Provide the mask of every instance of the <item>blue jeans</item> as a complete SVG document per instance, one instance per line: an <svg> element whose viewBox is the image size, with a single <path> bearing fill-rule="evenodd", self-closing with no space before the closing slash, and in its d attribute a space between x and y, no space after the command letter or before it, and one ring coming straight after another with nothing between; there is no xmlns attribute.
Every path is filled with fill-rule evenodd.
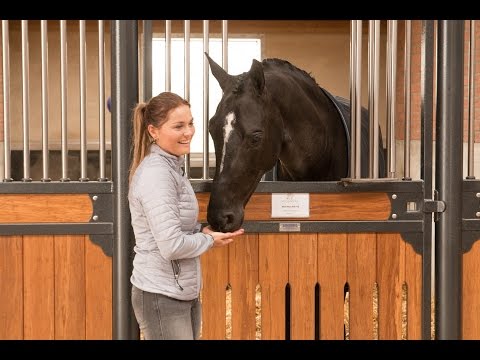
<svg viewBox="0 0 480 360"><path fill-rule="evenodd" d="M201 303L198 298L190 301L185 301L172 298L164 295L147 292L139 289L132 284L132 304L137 321L140 329L143 333L145 340L195 340L199 338L201 322Z"/></svg>

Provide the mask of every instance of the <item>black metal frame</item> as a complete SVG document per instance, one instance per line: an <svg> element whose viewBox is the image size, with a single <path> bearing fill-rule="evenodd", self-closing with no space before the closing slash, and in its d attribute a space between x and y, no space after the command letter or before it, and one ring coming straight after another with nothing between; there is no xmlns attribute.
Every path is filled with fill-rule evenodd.
<svg viewBox="0 0 480 360"><path fill-rule="evenodd" d="M130 278L133 266L132 257L134 244L130 222L131 220L128 205L128 179L130 159L131 118L133 109L138 101L138 25L137 20L115 20L111 22L112 50L112 85L112 179L115 185L114 192L114 231L113 284L113 338L118 340L139 338L138 324L135 319L131 302L131 287Z"/></svg>
<svg viewBox="0 0 480 360"><path fill-rule="evenodd" d="M436 240L435 244L436 256L435 270L436 288L436 301L435 312L436 336L439 340L456 339L462 338L462 228L463 138L463 98L464 50L464 21L438 21L438 54L437 81L438 85L437 98L436 145L436 163L442 165L435 168L436 184L439 200L446 202L446 210L441 215L435 225Z"/></svg>

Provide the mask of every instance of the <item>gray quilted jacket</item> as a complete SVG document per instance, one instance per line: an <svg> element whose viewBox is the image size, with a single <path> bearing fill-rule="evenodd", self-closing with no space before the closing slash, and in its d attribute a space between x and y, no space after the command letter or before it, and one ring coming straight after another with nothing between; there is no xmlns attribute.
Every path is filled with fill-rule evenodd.
<svg viewBox="0 0 480 360"><path fill-rule="evenodd" d="M128 195L132 226L135 234L135 253L131 283L138 288L149 292L162 294L181 300L191 300L198 297L202 286L202 276L199 256L213 246L213 238L199 231L201 225L198 221L198 202L189 180L184 176L182 168L185 159L169 154L153 143L148 154L137 168L131 182Z"/></svg>

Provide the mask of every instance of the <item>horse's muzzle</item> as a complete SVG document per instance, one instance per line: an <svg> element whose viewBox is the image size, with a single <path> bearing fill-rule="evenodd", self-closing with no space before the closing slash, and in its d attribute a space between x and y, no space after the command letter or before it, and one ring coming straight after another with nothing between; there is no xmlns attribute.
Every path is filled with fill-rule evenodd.
<svg viewBox="0 0 480 360"><path fill-rule="evenodd" d="M213 208L209 207L207 214L207 220L209 224L213 230L224 232L231 232L239 229L243 222L243 208L241 211L237 211L218 209Z"/></svg>

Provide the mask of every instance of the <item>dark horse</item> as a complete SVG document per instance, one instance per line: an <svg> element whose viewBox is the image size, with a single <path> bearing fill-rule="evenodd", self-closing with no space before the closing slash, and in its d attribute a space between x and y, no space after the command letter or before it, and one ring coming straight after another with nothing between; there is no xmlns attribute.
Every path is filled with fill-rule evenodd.
<svg viewBox="0 0 480 360"><path fill-rule="evenodd" d="M236 76L230 75L206 54L213 74L223 91L223 96L214 115L209 121L209 131L214 141L216 160L216 171L213 180L207 214L207 221L215 229L222 231L233 231L239 228L243 222L245 206L265 173L277 165L277 181L334 181L349 176L349 152L350 106L349 101L332 95L320 87L310 75L285 60L275 59L266 59L261 62L254 59L249 71ZM368 112L362 108L362 156L365 160L362 165L362 176L368 176ZM385 176L385 170L382 140L380 135L379 144L379 177Z"/></svg>

